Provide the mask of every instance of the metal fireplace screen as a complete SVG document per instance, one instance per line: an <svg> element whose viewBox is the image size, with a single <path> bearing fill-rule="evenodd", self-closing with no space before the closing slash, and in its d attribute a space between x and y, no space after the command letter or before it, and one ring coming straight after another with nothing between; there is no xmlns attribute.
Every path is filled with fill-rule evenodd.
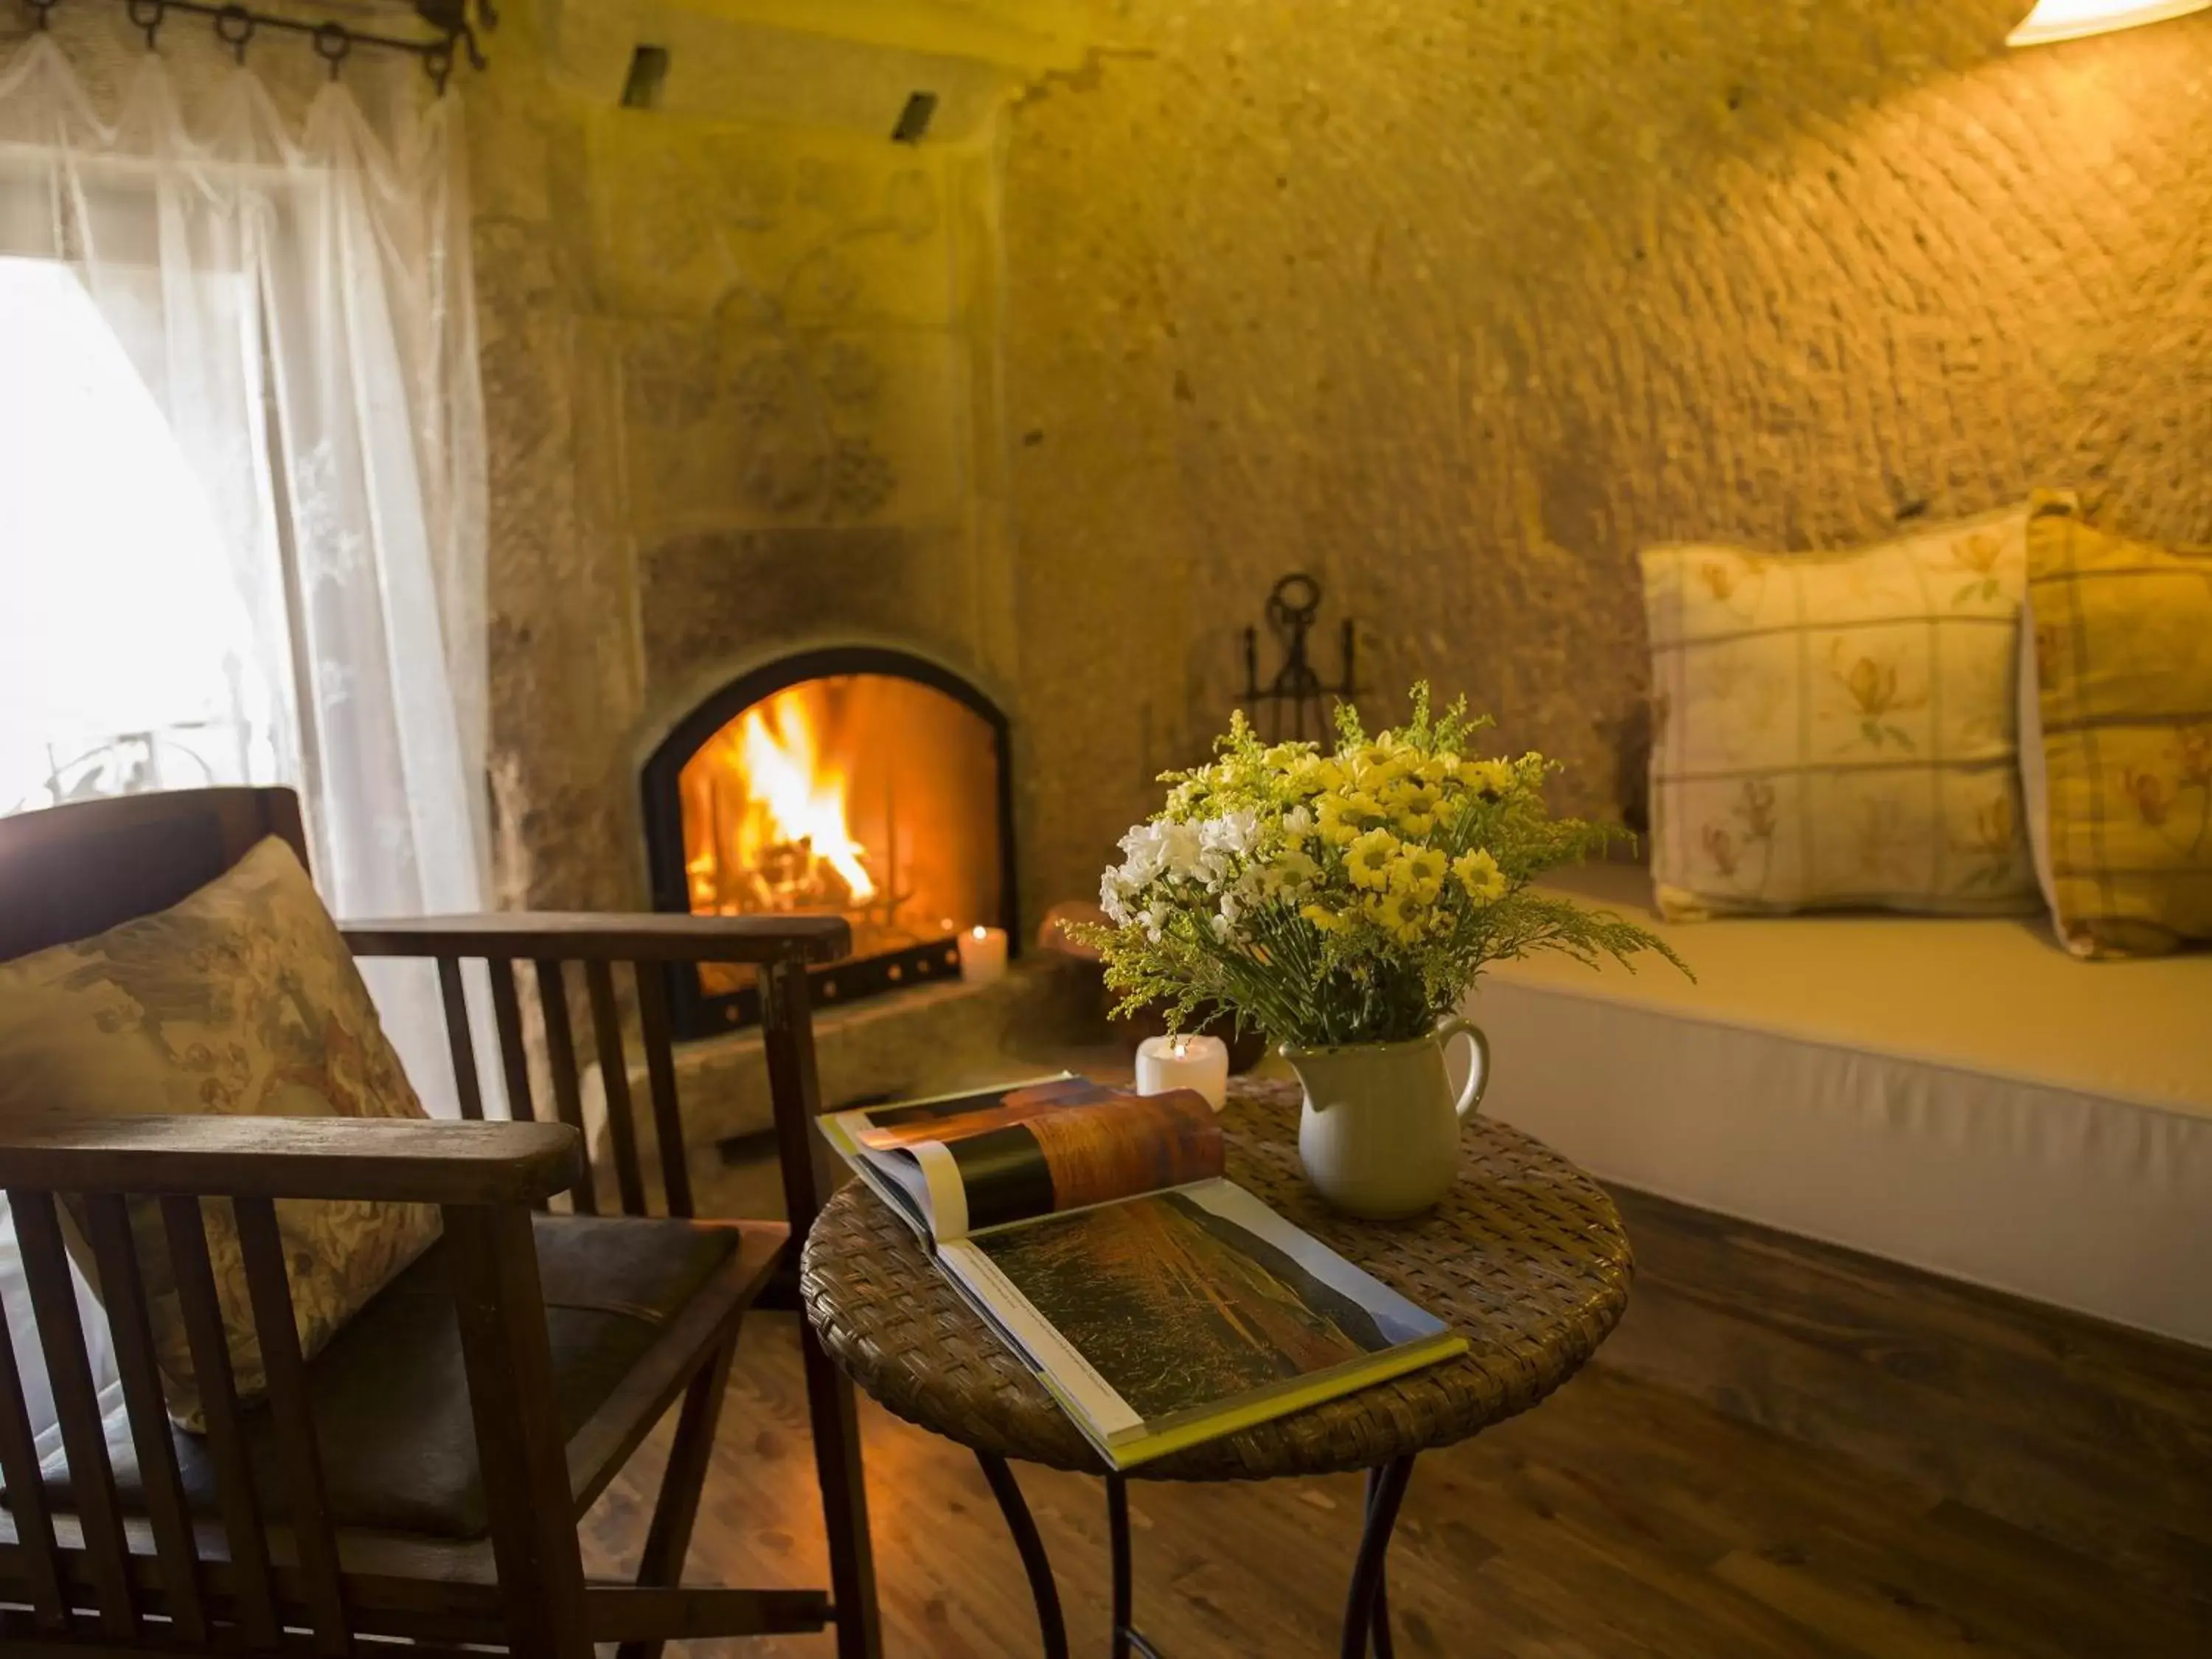
<svg viewBox="0 0 2212 1659"><path fill-rule="evenodd" d="M657 750L643 771L644 806L656 908L704 915L842 914L854 928L854 955L815 972L817 1003L832 1005L957 974L953 934L978 922L1015 929L1005 716L974 687L936 665L888 650L850 647L796 656L737 680L702 704ZM681 1035L696 1036L757 1021L760 1011L751 969L734 965L675 969L671 1011Z"/></svg>

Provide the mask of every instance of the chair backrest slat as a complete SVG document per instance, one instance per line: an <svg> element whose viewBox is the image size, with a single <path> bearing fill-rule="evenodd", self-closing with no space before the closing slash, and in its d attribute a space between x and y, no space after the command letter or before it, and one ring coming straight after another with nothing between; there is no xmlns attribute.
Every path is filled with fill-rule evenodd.
<svg viewBox="0 0 2212 1659"><path fill-rule="evenodd" d="M166 1611L178 1635L197 1644L208 1640L208 1624L198 1553L157 1364L143 1280L125 1199L112 1194L88 1194L86 1231L92 1246L123 1395L155 1546Z"/></svg>
<svg viewBox="0 0 2212 1659"><path fill-rule="evenodd" d="M494 959L488 962L496 1030L510 1115L515 1121L534 1121L536 1116L528 1060L514 979L519 964L510 959Z"/></svg>
<svg viewBox="0 0 2212 1659"><path fill-rule="evenodd" d="M593 958L585 964L595 1041L623 1212L635 1216L647 1213L618 1008L615 995L611 963Z"/></svg>
<svg viewBox="0 0 2212 1659"><path fill-rule="evenodd" d="M558 959L539 958L534 963L545 1035L548 1062L559 1119L583 1134L584 1129L574 1038L567 998L563 963ZM597 1214L598 1204L587 1158L586 1164L570 1194L577 1213Z"/></svg>
<svg viewBox="0 0 2212 1659"><path fill-rule="evenodd" d="M50 1633L65 1631L69 1616L62 1594L53 1528L21 1381L6 1318L0 1316L0 1480L4 1480L8 1504L14 1520L19 1555L27 1570L34 1627Z"/></svg>
<svg viewBox="0 0 2212 1659"><path fill-rule="evenodd" d="M119 1504L54 1197L46 1191L14 1188L8 1194L69 1468L70 1491L81 1528L103 1636L129 1640L139 1632Z"/></svg>
<svg viewBox="0 0 2212 1659"><path fill-rule="evenodd" d="M267 1410L285 1468L289 1513L305 1601L313 1625L313 1648L320 1655L346 1656L354 1650L345 1616L335 1535L307 1392L306 1367L299 1341L274 1203L268 1199L234 1200L240 1249L267 1388Z"/></svg>
<svg viewBox="0 0 2212 1659"><path fill-rule="evenodd" d="M482 1121L484 1113L460 960L442 955L436 959L446 1025L462 1116L470 1121Z"/></svg>
<svg viewBox="0 0 2212 1659"><path fill-rule="evenodd" d="M173 1195L161 1200L163 1226L197 1387L205 1419L207 1444L216 1469L218 1501L231 1566L238 1623L249 1645L262 1651L276 1647L279 1638L271 1570L259 1500L245 1446L234 1379L205 1233L202 1200Z"/></svg>
<svg viewBox="0 0 2212 1659"><path fill-rule="evenodd" d="M641 1042L644 1048L660 1172L669 1215L690 1218L694 1210L673 1061L672 1040L665 975L656 964L632 963L638 997Z"/></svg>
<svg viewBox="0 0 2212 1659"><path fill-rule="evenodd" d="M309 856L297 796L287 788L228 787L93 799L0 819L0 962L95 933L129 920L168 908L220 875L261 839L274 835L288 842L305 866Z"/></svg>

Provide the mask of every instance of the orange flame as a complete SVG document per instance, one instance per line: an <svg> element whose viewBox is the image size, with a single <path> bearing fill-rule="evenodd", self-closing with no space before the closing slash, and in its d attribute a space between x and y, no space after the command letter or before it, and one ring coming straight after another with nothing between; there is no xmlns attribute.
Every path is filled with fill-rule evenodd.
<svg viewBox="0 0 2212 1659"><path fill-rule="evenodd" d="M847 811L848 778L842 770L823 763L805 694L793 687L746 711L733 730L726 731L716 741L744 776L750 809L738 829L736 853L749 866L778 846L802 845L842 878L856 905L871 902L878 889L862 861L865 848L850 834Z"/></svg>

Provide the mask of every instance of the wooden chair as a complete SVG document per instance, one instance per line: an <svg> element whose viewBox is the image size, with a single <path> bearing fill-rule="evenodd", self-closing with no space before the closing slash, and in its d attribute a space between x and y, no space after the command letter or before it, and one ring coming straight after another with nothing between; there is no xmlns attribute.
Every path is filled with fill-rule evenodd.
<svg viewBox="0 0 2212 1659"><path fill-rule="evenodd" d="M356 955L435 960L465 1122L149 1117L93 1120L0 1137L0 1180L12 1208L62 1443L40 1463L13 1350L0 1321L0 1646L13 1654L356 1653L364 1635L411 1639L407 1653L457 1655L463 1646L582 1659L600 1642L646 1656L666 1640L836 1628L841 1659L880 1650L853 1394L799 1321L831 1565L831 1590L693 1589L680 1581L741 1319L786 1252L782 1224L692 1222L661 975L668 963L757 963L790 1227L805 1235L824 1193L810 1120L819 1109L805 966L849 948L842 921L508 914L378 922L344 929ZM307 859L297 800L286 790L223 789L88 802L0 821L0 961L172 904L273 833ZM410 1200L441 1207L444 1235L312 1360L301 1360L272 1206L277 1199ZM635 1584L586 1581L575 1523L672 1403L683 1404ZM204 1437L173 1431L166 1417L125 1198L157 1198L209 1425ZM233 1203L269 1384L264 1403L237 1401L201 1222L204 1201ZM96 1396L64 1253L56 1194L82 1194L120 1377L119 1406ZM580 963L605 1085L618 1216L599 1214L584 1145L567 964ZM635 976L665 1218L649 1220L612 970L626 961ZM486 961L512 1122L483 1121L461 963ZM544 1023L556 1121L539 1121L524 1053L518 969L526 961Z"/></svg>

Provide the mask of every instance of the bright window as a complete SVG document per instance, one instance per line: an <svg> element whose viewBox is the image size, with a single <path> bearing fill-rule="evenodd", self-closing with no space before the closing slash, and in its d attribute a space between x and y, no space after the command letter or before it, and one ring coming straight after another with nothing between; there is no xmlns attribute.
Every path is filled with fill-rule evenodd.
<svg viewBox="0 0 2212 1659"><path fill-rule="evenodd" d="M237 580L207 498L138 366L70 268L50 260L0 257L0 815L91 795L276 780L271 711L280 706L261 668Z"/></svg>

